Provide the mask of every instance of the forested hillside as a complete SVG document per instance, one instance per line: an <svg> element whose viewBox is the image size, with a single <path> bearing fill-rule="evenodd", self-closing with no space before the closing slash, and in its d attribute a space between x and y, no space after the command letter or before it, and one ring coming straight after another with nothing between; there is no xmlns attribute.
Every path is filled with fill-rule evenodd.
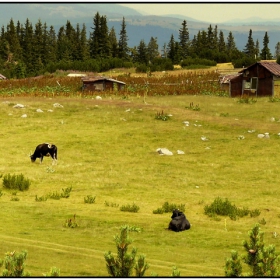
<svg viewBox="0 0 280 280"><path fill-rule="evenodd" d="M87 29L86 24L72 24L69 20L56 31L54 26L47 22L43 22L39 19L34 26L28 18L23 22L11 20L1 28L0 43L0 73L9 78L21 78L40 75L46 73L52 73L58 70L70 70L98 72L121 67L136 67L136 71L143 72L161 71L173 69L173 64L179 64L183 67L212 66L217 63L232 62L235 67L247 66L261 59L271 59L273 56L268 46L269 42L269 34L265 32L262 42L263 47L261 49L259 40L253 41L253 30L248 30L248 40L244 44L245 48L241 51L236 46L235 39L232 32L225 33L216 26L210 24L207 29L200 30L191 38L187 20L182 20L177 38L171 33L166 35L166 42L162 47L157 42L157 27L153 26L144 27L154 29L155 35L150 38L148 42L141 38L140 27L135 27L134 33L139 39L139 44L129 48L126 18L123 17L117 33L114 26L109 27L106 15L102 15L98 12L93 16L92 25Z"/></svg>

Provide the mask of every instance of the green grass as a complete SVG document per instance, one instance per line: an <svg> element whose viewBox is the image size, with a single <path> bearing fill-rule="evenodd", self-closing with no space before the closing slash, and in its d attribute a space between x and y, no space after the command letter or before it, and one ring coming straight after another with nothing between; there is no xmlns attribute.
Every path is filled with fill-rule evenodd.
<svg viewBox="0 0 280 280"><path fill-rule="evenodd" d="M101 100L77 98L25 98L17 97L3 98L0 103L1 145L0 174L22 174L31 181L28 191L17 192L18 201L11 201L12 192L1 187L1 231L0 258L4 258L5 252L26 249L28 253L26 268L33 276L41 276L55 266L60 269L60 276L108 276L105 264L104 253L109 250L116 252L114 237L119 231L121 225L128 224L142 228L142 233L130 233L134 241L132 245L138 248L138 253L144 253L150 266L145 276L153 272L161 276L170 276L174 265L180 270L182 276L224 276L225 259L230 256L232 250L242 251L242 241L248 238L248 231L263 218L267 223L261 227L265 234L265 243L276 245L276 250L280 251L280 239L273 236L273 232L280 234L279 181L279 166L280 122L271 122L271 117L280 118L278 102L269 102L269 98L262 98L251 104L239 103L237 99L206 96L185 96L147 97L144 104L143 98L131 97L125 100L115 96L107 96ZM260 209L260 216L239 218L235 221L222 216L220 220L213 219L204 214L204 206L212 203L216 197L228 198L237 208ZM153 214L154 210L160 208L166 202L185 206L185 213L192 226L190 230L178 233L166 231L172 213ZM44 142L55 143L58 148L58 164L52 166L50 158L44 158L43 163L31 163L29 156L38 144ZM35 199L71 188L71 195L67 198L40 200ZM138 205L140 210L136 213L120 211L121 205ZM174 156L159 156L155 149L165 147L172 151ZM158 121L154 116L161 111L172 115L168 121ZM65 227L65 223L74 216L78 227ZM25 108L17 109L3 101L25 104ZM88 194L95 198L95 204L83 203ZM199 111L185 109L192 102L199 105ZM270 132L270 139L259 139L256 134ZM64 108L53 108L54 103L61 103ZM176 150L183 150L186 154L178 155ZM205 136L210 140L202 141L200 136ZM190 121L190 126L185 126L184 121ZM245 139L239 140L238 135L244 135ZM39 107L45 113L36 113ZM20 117L27 113L27 118ZM247 132L254 129L254 133Z"/></svg>

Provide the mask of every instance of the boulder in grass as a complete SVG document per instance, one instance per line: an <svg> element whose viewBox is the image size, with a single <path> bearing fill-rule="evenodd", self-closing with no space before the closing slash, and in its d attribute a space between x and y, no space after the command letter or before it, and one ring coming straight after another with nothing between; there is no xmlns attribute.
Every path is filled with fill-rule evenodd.
<svg viewBox="0 0 280 280"><path fill-rule="evenodd" d="M166 148L158 148L156 151L161 155L169 155L169 156L174 154Z"/></svg>
<svg viewBox="0 0 280 280"><path fill-rule="evenodd" d="M21 104L17 104L12 107L14 108L24 108L25 106Z"/></svg>

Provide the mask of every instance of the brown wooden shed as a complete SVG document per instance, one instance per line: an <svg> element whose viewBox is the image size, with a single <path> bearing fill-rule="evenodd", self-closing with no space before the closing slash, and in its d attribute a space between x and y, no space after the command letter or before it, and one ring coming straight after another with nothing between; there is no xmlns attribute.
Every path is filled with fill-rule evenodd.
<svg viewBox="0 0 280 280"><path fill-rule="evenodd" d="M267 96L274 96L274 82L280 79L280 65L273 61L260 61L248 67L243 69L236 74L230 77L222 79L221 85L224 83L228 83L229 93L229 97L242 97L243 95L260 97Z"/></svg>
<svg viewBox="0 0 280 280"><path fill-rule="evenodd" d="M115 89L119 90L123 90L125 86L125 83L108 77L84 77L82 78L83 86L83 90L94 91L114 90Z"/></svg>

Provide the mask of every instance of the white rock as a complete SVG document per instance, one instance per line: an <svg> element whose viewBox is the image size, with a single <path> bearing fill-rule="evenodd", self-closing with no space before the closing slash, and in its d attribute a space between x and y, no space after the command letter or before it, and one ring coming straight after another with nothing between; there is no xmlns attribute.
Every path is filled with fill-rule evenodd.
<svg viewBox="0 0 280 280"><path fill-rule="evenodd" d="M130 112L130 108L125 111L126 112Z"/></svg>
<svg viewBox="0 0 280 280"><path fill-rule="evenodd" d="M254 133L256 131L254 130L248 130L248 133Z"/></svg>
<svg viewBox="0 0 280 280"><path fill-rule="evenodd" d="M203 141L208 141L208 139L204 136L202 136L201 139Z"/></svg>
<svg viewBox="0 0 280 280"><path fill-rule="evenodd" d="M48 112L53 112L53 110L49 109Z"/></svg>
<svg viewBox="0 0 280 280"><path fill-rule="evenodd" d="M14 108L24 108L24 105L20 104L17 104L12 107Z"/></svg>
<svg viewBox="0 0 280 280"><path fill-rule="evenodd" d="M258 134L258 136L256 137L260 138L264 138L266 136L263 134Z"/></svg>
<svg viewBox="0 0 280 280"><path fill-rule="evenodd" d="M37 109L36 112L43 113L43 110L39 109Z"/></svg>
<svg viewBox="0 0 280 280"><path fill-rule="evenodd" d="M270 120L272 121L270 122L274 122L275 120L275 118L273 116Z"/></svg>
<svg viewBox="0 0 280 280"><path fill-rule="evenodd" d="M98 100L102 100L102 97L100 96L96 96L97 101Z"/></svg>
<svg viewBox="0 0 280 280"><path fill-rule="evenodd" d="M242 140L246 138L242 135L239 135L238 138L240 140Z"/></svg>
<svg viewBox="0 0 280 280"><path fill-rule="evenodd" d="M20 117L25 118L27 117L27 114L24 114Z"/></svg>
<svg viewBox="0 0 280 280"><path fill-rule="evenodd" d="M53 106L55 107L59 107L63 108L63 105L62 105L58 103L54 103Z"/></svg>
<svg viewBox="0 0 280 280"><path fill-rule="evenodd" d="M156 151L161 155L173 155L173 153L166 148L158 148Z"/></svg>
<svg viewBox="0 0 280 280"><path fill-rule="evenodd" d="M177 154L182 154L180 155L185 154L184 151L178 150L177 149Z"/></svg>
<svg viewBox="0 0 280 280"><path fill-rule="evenodd" d="M267 132L265 133L263 134L265 134L265 138L270 138L269 133Z"/></svg>

